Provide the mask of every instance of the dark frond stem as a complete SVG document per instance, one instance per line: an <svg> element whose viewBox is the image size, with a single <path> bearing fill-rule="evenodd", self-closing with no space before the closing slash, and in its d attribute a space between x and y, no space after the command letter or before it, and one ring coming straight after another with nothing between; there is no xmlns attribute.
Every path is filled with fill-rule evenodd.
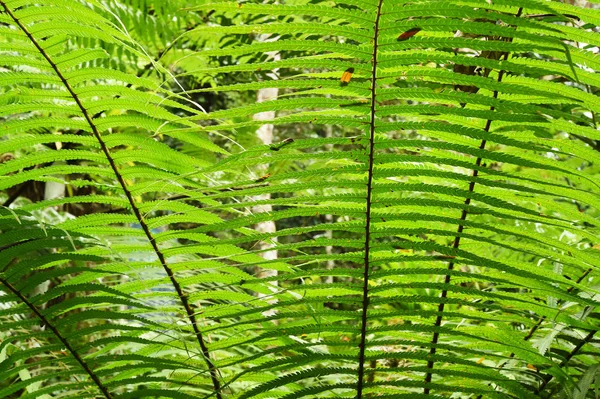
<svg viewBox="0 0 600 399"><path fill-rule="evenodd" d="M530 18L537 18L554 17L558 17L560 16L565 17L579 21L581 20L578 16L571 14L529 14L523 17Z"/></svg>
<svg viewBox="0 0 600 399"><path fill-rule="evenodd" d="M8 207L28 188L36 181L34 180L28 180L20 185L18 189L1 205L5 207ZM158 54L153 61L147 64L138 71L135 75L139 78L143 77L146 73L150 71L151 69L170 48L171 48L172 44L167 48L166 48ZM93 115L92 119L98 118L102 115L104 111L101 111ZM79 135L84 134L84 130L79 130L74 134ZM126 85L127 88L131 88L133 85L131 82ZM25 170L33 169L34 167L25 168ZM119 98L122 96L118 95L114 98ZM50 165L51 163L46 164Z"/></svg>
<svg viewBox="0 0 600 399"><path fill-rule="evenodd" d="M108 390L102 383L97 375L92 370L90 366L86 363L65 338L31 302L26 297L7 281L4 279L0 278L0 283L6 287L9 290L37 316L44 326L50 330L61 342L65 347L68 352L72 355L94 382L105 398L112 399L113 395Z"/></svg>
<svg viewBox="0 0 600 399"><path fill-rule="evenodd" d="M541 325L546 318L546 316L541 316L538 321L530 330L524 338L524 342L530 340L534 334ZM577 279L576 283L579 284L593 269L588 269ZM575 287L573 285L567 289L567 293L571 293ZM561 304L562 300L557 301L557 306ZM515 353L511 353L510 358L513 358L515 355ZM505 361L499 368L502 368L506 363Z"/></svg>
<svg viewBox="0 0 600 399"><path fill-rule="evenodd" d="M222 399L220 384L218 377L218 372L211 360L209 352L198 326L195 313L187 298L181 286L175 277L171 268L167 265L165 257L159 248L132 195L128 189L123 177L119 171L117 166L91 116L65 77L47 53L18 18L14 14L4 2L0 0L0 4L8 14L25 34L40 53L45 58L57 75L78 106L90 127L113 171L123 191L127 198L136 217L156 255L168 276L179 297L194 331L197 340L210 373L212 382L218 399Z"/></svg>
<svg viewBox="0 0 600 399"><path fill-rule="evenodd" d="M376 125L375 121L376 115L376 97L377 75L377 67L379 24L383 0L379 0L374 28L371 86L370 130L369 148L369 158L366 200L366 210L365 233L363 284L362 313L361 320L361 334L359 346L357 393L356 399L361 399L364 381L364 371L368 308L369 306L369 294L368 289L370 266L370 232L371 212L373 171L374 161L374 144Z"/></svg>
<svg viewBox="0 0 600 399"><path fill-rule="evenodd" d="M598 330L593 330L587 335L577 344L560 364L559 367L561 368L565 367L572 358L588 343L593 339ZM553 378L553 375L546 375L542 383L538 389L536 393L540 398L542 393L548 384ZM549 398L553 395L551 394L548 398Z"/></svg>
<svg viewBox="0 0 600 399"><path fill-rule="evenodd" d="M138 70L135 76L139 78L143 77L146 73L150 72L153 66L160 61L160 60L166 53L172 49L176 42L175 40L166 47L166 48L159 52L157 56L151 61ZM36 181L33 180L28 180L20 185L18 189L1 205L5 207L8 207L29 187ZM92 119L98 118L104 113L101 111L93 115ZM79 135L85 132L79 129L75 134ZM134 85L132 83L128 83L125 87L130 88ZM188 31L196 27L199 24L195 24L193 28L188 28L187 31ZM25 170L33 169L33 167L25 168ZM118 95L114 98L119 98L122 96ZM124 210L126 208L122 208L120 211ZM48 163L49 166L52 163Z"/></svg>
<svg viewBox="0 0 600 399"><path fill-rule="evenodd" d="M439 340L439 332L438 330L442 323L445 306L444 302L448 294L447 288L440 293L440 302L438 306L438 315L435 321L435 329L432 338L427 365L428 370L425 376L425 385L423 393L428 396L430 392L429 385L432 379L434 363L433 356L436 354L437 344ZM463 223L466 219L468 214L467 209L471 202L470 196L465 199L464 203L466 206L462 211L456 235L453 242L453 249L458 249L460 245L461 237L464 227ZM474 192L475 182L478 175L478 168L481 166L482 158L478 157L471 175L473 179L469 184L468 190L469 194ZM492 120L488 119L484 128L484 132L488 133L491 127ZM450 285L451 279L451 274L446 274L444 281L445 286ZM455 263L452 259L448 264L447 270L450 271L454 270ZM503 78L505 71L501 70L498 74L497 82L501 82ZM483 139L480 144L479 149L484 150L488 140ZM515 17L520 17L524 8L519 8ZM497 99L498 95L498 91L493 91L493 98ZM505 62L509 55L507 52L502 55ZM494 111L496 107L492 106L489 111ZM512 37L507 41L512 43Z"/></svg>
<svg viewBox="0 0 600 399"><path fill-rule="evenodd" d="M541 316L538 320L534 326L533 325L528 333L524 338L524 341L528 341L532 338L535 333L546 319L546 316ZM591 273L592 269L590 268L585 271L576 281L577 285L578 284ZM498 371L505 367L510 359L514 358L515 354L513 351L509 356L509 360L504 361L503 363L498 366ZM567 293L571 293L575 287L573 285L567 289ZM476 399L482 399L483 394L479 394ZM562 300L557 301L557 307L562 303Z"/></svg>

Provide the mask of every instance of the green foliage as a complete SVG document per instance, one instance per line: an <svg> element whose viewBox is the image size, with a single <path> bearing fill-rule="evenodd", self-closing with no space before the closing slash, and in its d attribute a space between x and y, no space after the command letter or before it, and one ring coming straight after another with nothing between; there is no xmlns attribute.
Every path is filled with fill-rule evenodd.
<svg viewBox="0 0 600 399"><path fill-rule="evenodd" d="M408 1L370 0L251 2L66 1L0 0L0 201L0 397L5 398L538 398L594 398L598 377L598 305L600 135L597 124L600 61L597 55L599 8L536 0L424 0ZM260 146L253 133L263 125L274 125L277 143ZM277 99L256 103L256 91L279 88ZM345 70L353 73L347 85L339 81ZM255 118L262 112L275 112L272 120ZM272 220L275 232L259 228Z"/></svg>

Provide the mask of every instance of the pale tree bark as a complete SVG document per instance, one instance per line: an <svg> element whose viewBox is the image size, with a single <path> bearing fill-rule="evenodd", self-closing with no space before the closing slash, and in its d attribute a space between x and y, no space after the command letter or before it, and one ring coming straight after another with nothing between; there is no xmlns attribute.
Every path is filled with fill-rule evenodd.
<svg viewBox="0 0 600 399"><path fill-rule="evenodd" d="M277 237L265 240L261 240L257 246L261 250L268 250L260 253L262 257L267 260L274 260L278 258L277 249L270 250L267 249L274 248L277 244ZM257 136L263 144L268 145L273 143L274 124L265 123L256 132ZM257 94L257 103L274 100L278 97L278 88L265 88L259 90ZM255 229L261 233L276 233L276 225L274 221L264 221L256 225ZM269 121L275 118L275 111L269 111L256 114L253 120L262 121ZM277 276L277 270L261 269L257 270L257 278L265 278ZM272 212L272 204L261 204L252 207L252 212L257 213ZM257 171L259 177L266 175L269 168L269 164L264 164L259 167ZM269 200L271 197L270 193L254 196L254 200ZM280 56L279 52L269 53L271 60L276 61L280 60ZM266 76L273 80L277 79L276 69L269 73ZM268 41L267 36L263 35L259 37L259 41ZM262 313L266 316L275 315L275 311ZM269 283L275 293L276 281ZM264 297L266 294L259 294L259 297ZM275 301L269 301L271 304Z"/></svg>
<svg viewBox="0 0 600 399"><path fill-rule="evenodd" d="M60 183L51 181L45 183L44 199L47 200L58 198L64 198L66 193L66 187L64 183ZM63 147L61 142L56 142L55 145L57 150L59 150Z"/></svg>
<svg viewBox="0 0 600 399"><path fill-rule="evenodd" d="M46 181L44 188L44 200L49 200L59 198L64 198L66 195L66 184L52 181ZM36 295L40 295L45 293L51 289L51 281L47 280L36 287L32 292ZM55 143L57 150L62 148L62 143L58 142ZM45 303L41 305L41 309L46 309L49 303ZM54 163L54 165L65 164L62 160ZM54 208L58 211L58 206Z"/></svg>
<svg viewBox="0 0 600 399"><path fill-rule="evenodd" d="M326 125L325 130L325 137L329 138L333 136L333 129L331 125ZM324 276L323 283L330 284L334 282L333 276L329 275ZM333 239L333 230L326 230L324 234L326 239ZM325 219L328 224L333 224L333 215L329 214L325 214ZM330 270L334 268L334 260L327 260L326 269ZM325 247L325 251L327 255L333 254L333 247L329 245ZM326 144L325 147L328 152L333 151L333 144Z"/></svg>
<svg viewBox="0 0 600 399"><path fill-rule="evenodd" d="M566 3L569 3L575 6L585 8L593 8L591 3L589 1L585 0L568 0L570 1L566 1Z"/></svg>
<svg viewBox="0 0 600 399"><path fill-rule="evenodd" d="M274 124L263 124L256 132L257 136L263 144L268 145L273 144L273 138ZM274 88L266 88L258 91L257 98L257 102L262 102L272 100L276 98L278 94L278 89ZM274 221L266 221L256 224L256 231L263 233L276 233L276 226ZM274 119L275 115L274 111L258 113L254 117L255 120L266 121ZM252 212L256 213L271 212L273 207L269 204L261 204L253 207ZM276 245L277 239L275 237L270 240L261 241L258 246L262 250L272 248ZM262 257L268 260L272 260L277 259L277 250L268 251L260 254ZM264 175L268 172L269 164L264 164L259 167L257 171L257 176L260 177ZM257 275L260 277L276 276L276 271L264 270ZM254 196L254 200L267 200L271 198L270 193Z"/></svg>

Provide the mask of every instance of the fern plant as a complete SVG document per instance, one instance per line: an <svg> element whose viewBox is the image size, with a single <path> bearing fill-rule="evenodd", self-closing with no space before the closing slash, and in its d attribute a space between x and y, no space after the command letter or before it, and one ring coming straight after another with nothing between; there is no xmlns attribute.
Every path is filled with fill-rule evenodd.
<svg viewBox="0 0 600 399"><path fill-rule="evenodd" d="M537 0L356 0L217 3L160 8L155 21L193 21L169 41L170 27L155 36L131 25L147 7L139 2L0 0L2 85L0 250L0 397L13 398L526 398L593 397L597 377L598 285L598 127L598 8ZM265 124L274 124L279 143L244 148L239 137ZM208 113L197 98L212 92L237 105ZM272 101L239 104L248 92L278 87L280 96ZM277 230L266 233L255 227L263 221L275 221ZM186 82L216 82L212 87L188 88ZM276 113L273 121L254 116L267 111ZM53 183L63 190L57 196L47 193Z"/></svg>

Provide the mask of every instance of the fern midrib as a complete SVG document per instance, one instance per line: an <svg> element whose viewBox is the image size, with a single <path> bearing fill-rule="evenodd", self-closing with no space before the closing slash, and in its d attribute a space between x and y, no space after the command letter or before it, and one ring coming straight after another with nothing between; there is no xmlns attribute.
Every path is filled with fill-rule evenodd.
<svg viewBox="0 0 600 399"><path fill-rule="evenodd" d="M442 323L443 319L443 313L445 309L445 300L448 294L448 290L443 290L440 295L440 302L438 306L438 310L439 314L436 318L434 325L436 329L433 334L429 354L430 358L427 363L427 367L428 371L425 376L425 385L423 391L424 395L429 395L430 391L429 385L432 381L433 369L435 362L432 358L436 354L437 344L439 340L439 332L438 330ZM464 227L462 223L467 219L468 212L466 207L461 213L460 222L457 229L457 234L454 239L452 247L455 250L459 248ZM475 163L475 167L472 171L471 175L473 179L469 184L468 190L469 194L474 192L476 181L482 161L482 157L478 157ZM488 119L483 130L485 133L489 133L492 124L492 120ZM497 83L501 83L504 75L504 70L500 70L498 73ZM448 264L447 270L450 271L454 270L455 263L452 259ZM484 150L488 141L484 138L480 143L479 149ZM444 280L444 284L449 285L451 282L451 274L447 274ZM471 197L470 196L465 199L464 204L467 207L471 204ZM518 18L521 16L523 9L521 6L514 17ZM493 96L494 100L498 98L498 91L494 89ZM508 60L509 52L503 54L504 61ZM507 41L510 43L514 40L511 36ZM489 111L494 111L495 107L491 106Z"/></svg>
<svg viewBox="0 0 600 399"><path fill-rule="evenodd" d="M370 248L372 189L374 158L375 143L374 142L376 126L375 122L376 114L377 63L379 31L379 24L383 0L378 0L374 29L372 62L371 93L369 137L369 158L366 203L365 237L364 252L363 289L361 325L361 334L359 346L357 393L356 399L361 399L364 382L364 370L368 313L369 299L369 293L368 286L369 282L370 260Z"/></svg>
<svg viewBox="0 0 600 399"><path fill-rule="evenodd" d="M546 316L541 316L538 320L529 330L529 331L523 340L526 342L530 340L538 329L546 319ZM515 352L511 352L511 353L508 357L508 359L498 366L498 370L502 370L508 363L509 360L515 357ZM591 273L593 269L588 269L576 280L577 284L581 283L586 276ZM567 293L572 292L576 287L572 286L567 289ZM544 379L545 382L543 384L549 383L552 378L551 374L550 377L545 377L549 380ZM557 307L564 302L562 300L558 300L556 304ZM476 399L480 399L483 398L483 394L479 394ZM571 353L568 357L569 359L575 355L575 353ZM562 362L560 367L567 363ZM583 339L584 343L587 337ZM540 394L543 388L539 390ZM597 332L595 330L594 334Z"/></svg>
<svg viewBox="0 0 600 399"><path fill-rule="evenodd" d="M566 358L561 362L560 367L564 367L573 356L588 342L589 342L598 331L592 331L589 335L582 339L578 345L576 345ZM528 333L523 339L526 343L533 337L535 333L546 319L546 315L539 318L536 324L532 326ZM548 383L552 380L553 376L552 375L548 375L543 378L543 383L538 389L537 393L539 396ZM591 268L585 271L576 281L578 285L588 274L592 272ZM510 359L514 358L515 354L513 351L507 360L498 366L498 370L503 369ZM573 291L575 287L572 286L567 289L567 294ZM557 308L564 302L560 299L557 303ZM476 399L482 399L483 394L479 394Z"/></svg>
<svg viewBox="0 0 600 399"><path fill-rule="evenodd" d="M89 365L85 362L68 341L58 330L27 298L6 280L0 277L0 282L6 287L25 304L52 333L58 338L68 351L75 359L94 382L106 399L113 399L112 395L102 383L97 375L93 371ZM3 2L1 2L4 7L6 7Z"/></svg>
<svg viewBox="0 0 600 399"><path fill-rule="evenodd" d="M593 339L598 330L593 330L576 345L560 364L559 367L562 368L567 365L570 360L588 343ZM537 391L537 395L540 396L550 382L555 376L551 374L547 374L543 379L543 381ZM546 318L547 317L541 317L536 324L532 328L529 333L525 338L525 342L530 339ZM576 281L579 284L588 274L592 272L591 268L585 271ZM593 126L597 129L597 124L595 112L591 111L592 116ZM597 144L586 143L598 150ZM586 89L591 93L591 89L590 85L586 85ZM566 292L571 292L574 288L572 285ZM559 301L556 306L563 302ZM511 354L511 358L515 355ZM507 363L505 362L502 366L503 366ZM549 398L553 395L551 394L548 398Z"/></svg>
<svg viewBox="0 0 600 399"><path fill-rule="evenodd" d="M197 340L210 373L213 386L215 390L217 399L222 399L220 384L218 377L218 371L210 359L210 355L201 333L198 327L194 311L189 303L186 295L167 263L164 255L158 246L151 232L134 200L132 195L127 186L122 175L121 175L107 146L88 112L66 78L59 69L47 53L29 31L9 8L4 1L0 1L0 3L6 12L15 22L49 64L61 81L81 111L86 121L92 130L94 136L100 145L101 149L108 161L123 191L126 196L137 219L161 264L168 276L179 297L196 336ZM98 377L93 377L96 381Z"/></svg>
<svg viewBox="0 0 600 399"><path fill-rule="evenodd" d="M584 337L569 353L563 360L559 365L560 370L561 369L566 366L573 357L588 343L593 339L598 330L593 330ZM536 391L536 395L541 397L542 394L548 384L555 376L547 373L543 378L543 382ZM551 394L546 398L549 399L553 395Z"/></svg>

